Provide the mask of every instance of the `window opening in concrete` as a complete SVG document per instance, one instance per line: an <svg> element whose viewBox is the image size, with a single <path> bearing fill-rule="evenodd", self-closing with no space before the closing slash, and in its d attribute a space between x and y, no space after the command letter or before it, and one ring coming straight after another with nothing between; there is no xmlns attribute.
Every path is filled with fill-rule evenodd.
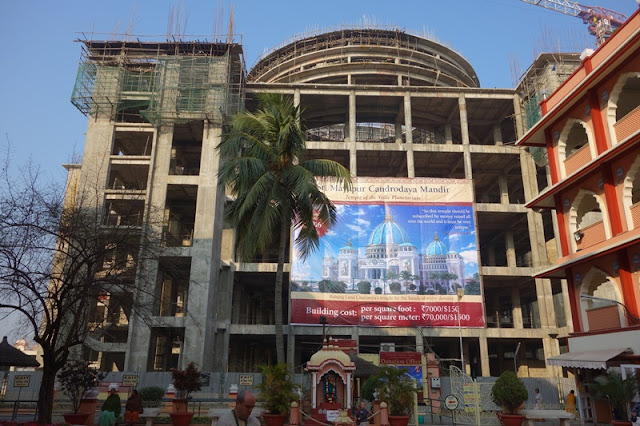
<svg viewBox="0 0 640 426"><path fill-rule="evenodd" d="M110 167L107 186L108 189L119 190L146 190L149 171L149 164L123 164L119 163L115 164L112 163Z"/></svg>
<svg viewBox="0 0 640 426"><path fill-rule="evenodd" d="M105 212L104 225L117 227L122 226L140 227L142 224L144 208L144 200L107 200L105 204Z"/></svg>
<svg viewBox="0 0 640 426"><path fill-rule="evenodd" d="M538 301L535 291L535 287L528 289L521 289L520 297L522 314L524 328L540 328L541 324Z"/></svg>
<svg viewBox="0 0 640 426"><path fill-rule="evenodd" d="M203 122L199 121L181 125L176 125L174 128L170 160L169 175L198 175L200 170L203 132Z"/></svg>
<svg viewBox="0 0 640 426"><path fill-rule="evenodd" d="M112 150L111 155L120 156L150 156L153 143L154 133L150 132L120 131L116 131L114 137L113 149Z"/></svg>
<svg viewBox="0 0 640 426"><path fill-rule="evenodd" d="M395 152L367 150L367 151L357 151L357 173L359 176L380 177L408 177L406 152Z"/></svg>
<svg viewBox="0 0 640 426"><path fill-rule="evenodd" d="M562 291L562 284L560 279L552 279L551 282L552 293L555 315L556 317L557 327L563 327L567 326L564 305L565 307L564 299L564 295Z"/></svg>
<svg viewBox="0 0 640 426"><path fill-rule="evenodd" d="M167 185L167 195L164 213L163 232L163 240L167 246L177 246L188 247L192 245L195 217L197 197L197 185Z"/></svg>
<svg viewBox="0 0 640 426"><path fill-rule="evenodd" d="M181 257L177 258L162 258L159 263L158 268L158 288L155 295L157 299L155 313L160 316L181 317L185 316L188 308L188 295L191 264L191 259L186 257Z"/></svg>
<svg viewBox="0 0 640 426"><path fill-rule="evenodd" d="M173 368L179 368L180 357L184 340L184 328L152 328L151 349L152 353L150 371L168 371Z"/></svg>

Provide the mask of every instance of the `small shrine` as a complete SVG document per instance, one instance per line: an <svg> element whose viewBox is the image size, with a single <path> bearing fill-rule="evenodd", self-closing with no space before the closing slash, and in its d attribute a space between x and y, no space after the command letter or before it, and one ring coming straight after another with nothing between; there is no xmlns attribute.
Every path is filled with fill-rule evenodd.
<svg viewBox="0 0 640 426"><path fill-rule="evenodd" d="M322 422L333 421L338 415L340 410L350 408L353 391L353 373L356 367L348 355L330 340L324 342L321 350L312 355L305 369L311 374L312 388L311 392L312 406L312 418Z"/></svg>

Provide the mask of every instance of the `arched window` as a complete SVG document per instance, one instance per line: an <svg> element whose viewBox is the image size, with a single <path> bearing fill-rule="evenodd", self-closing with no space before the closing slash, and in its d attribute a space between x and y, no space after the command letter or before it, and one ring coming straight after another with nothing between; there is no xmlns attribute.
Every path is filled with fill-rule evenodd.
<svg viewBox="0 0 640 426"><path fill-rule="evenodd" d="M623 140L636 130L638 126L633 123L640 114L640 73L636 72L626 73L621 75L613 88L608 104L607 115L610 135L613 145Z"/></svg>
<svg viewBox="0 0 640 426"><path fill-rule="evenodd" d="M627 229L631 230L640 227L640 154L635 159L625 177L623 189L623 198L624 212L627 225Z"/></svg>
<svg viewBox="0 0 640 426"><path fill-rule="evenodd" d="M582 121L575 119L569 119L565 125L560 135L558 142L558 155L561 165L561 173L562 177L566 177L590 161L596 155L595 144L591 143L593 138L589 127Z"/></svg>
<svg viewBox="0 0 640 426"><path fill-rule="evenodd" d="M580 301L582 325L583 331L587 331L608 328L614 328L626 325L624 314L620 305L615 302L622 302L616 280L609 276L603 271L594 267L586 275L580 287L580 294L588 297L580 297Z"/></svg>
<svg viewBox="0 0 640 426"><path fill-rule="evenodd" d="M573 252L591 246L611 237L611 233L608 224L609 221L606 212L606 206L601 198L596 194L591 191L581 189L573 201L569 214L569 229L573 237L571 239Z"/></svg>

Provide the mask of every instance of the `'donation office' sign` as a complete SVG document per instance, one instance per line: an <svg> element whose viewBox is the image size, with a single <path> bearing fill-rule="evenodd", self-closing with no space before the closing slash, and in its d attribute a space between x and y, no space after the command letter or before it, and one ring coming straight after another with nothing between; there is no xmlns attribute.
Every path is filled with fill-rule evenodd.
<svg viewBox="0 0 640 426"><path fill-rule="evenodd" d="M484 327L483 310L478 271L478 256L472 184L470 180L460 179L406 178L354 178L352 190L347 192L331 181L320 181L323 190L337 207L338 222L328 230L321 222L315 225L321 235L319 248L303 261L294 248L291 264L291 324L318 324L322 315L329 325L453 327ZM461 300L457 295L459 288L464 288L465 293Z"/></svg>

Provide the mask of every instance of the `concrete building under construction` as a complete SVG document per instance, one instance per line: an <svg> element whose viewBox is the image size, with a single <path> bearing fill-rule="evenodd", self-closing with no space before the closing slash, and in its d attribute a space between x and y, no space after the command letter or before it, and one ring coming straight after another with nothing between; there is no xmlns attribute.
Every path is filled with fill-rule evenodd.
<svg viewBox="0 0 640 426"><path fill-rule="evenodd" d="M331 336L356 340L359 353L378 353L381 348L412 351L429 347L441 360L459 360L461 344L467 373L479 376L496 376L516 363L520 376L550 376L561 372L545 365L545 358L562 353L561 339L571 331L570 311L565 280L531 277L555 260L554 215L526 209L524 204L546 186L544 165L539 167L526 149L513 145L532 124L526 106L543 92L535 79L541 73L566 72L566 67L577 65L575 57L567 56L569 65L544 68L544 64L560 60L542 56L517 89L483 89L472 66L461 54L432 40L395 29L343 28L299 37L267 53L246 73L241 44L198 41L110 41L82 40L83 51L72 101L89 119L82 165L69 166L70 178L85 182L100 182L100 196L93 202L104 208L106 226L133 220L161 228L166 254L144 268L145 274L157 274L157 286L148 302L154 305L154 316L143 320L126 312L112 323L110 333L86 340L86 356L106 370L163 371L194 360L204 371L253 371L261 364L275 361L274 282L277 258L276 248L262 252L254 259L238 259L233 251L234 232L223 219L226 196L216 177L221 160L216 150L229 117L238 111L256 109L255 94L266 92L288 94L302 107L309 157L337 160L356 177L466 179L473 182L479 272L484 310L483 327L374 327L330 325ZM300 366L320 347L325 327L318 324L288 325L285 312L286 351L289 362ZM284 307L289 306L289 280L285 278Z"/></svg>

